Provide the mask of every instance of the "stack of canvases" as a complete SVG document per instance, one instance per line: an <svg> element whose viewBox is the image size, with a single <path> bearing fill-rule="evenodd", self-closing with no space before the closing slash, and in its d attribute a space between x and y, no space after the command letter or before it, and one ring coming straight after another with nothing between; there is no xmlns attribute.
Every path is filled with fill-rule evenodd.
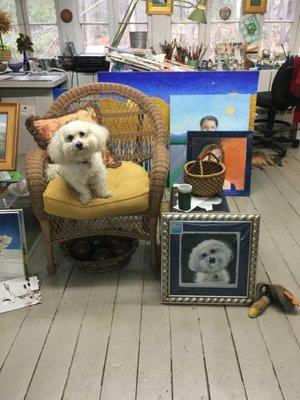
<svg viewBox="0 0 300 400"><path fill-rule="evenodd" d="M147 74L147 80L143 73L109 73L99 75L99 80L126 84L134 87L154 98L158 98L170 107L170 187L176 186L184 181L184 165L189 161L196 160L205 152L211 153L210 157L225 166L225 174L223 193L216 193L224 202L224 194L228 196L246 196L250 193L252 143L252 133L254 122L258 73L254 71L241 73L237 72L168 73L155 73ZM166 303L178 303L248 304L253 301L255 288L256 262L260 215L237 215L226 213L204 213L199 200L192 196L192 204L197 205L195 209L188 208L188 214L175 207L171 212L162 215L162 301ZM211 203L211 210L223 210L212 205L218 203L215 198Z"/></svg>

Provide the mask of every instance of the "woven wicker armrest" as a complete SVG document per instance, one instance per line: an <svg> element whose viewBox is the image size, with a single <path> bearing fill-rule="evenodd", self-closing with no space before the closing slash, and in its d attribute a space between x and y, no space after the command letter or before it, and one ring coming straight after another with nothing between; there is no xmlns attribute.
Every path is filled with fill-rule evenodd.
<svg viewBox="0 0 300 400"><path fill-rule="evenodd" d="M26 154L25 163L25 173L32 207L35 215L40 219L46 219L46 214L44 213L43 194L45 190L47 183L45 176L45 168L49 160L48 156L45 150L37 149L33 150Z"/></svg>
<svg viewBox="0 0 300 400"><path fill-rule="evenodd" d="M152 159L152 163L150 177L150 190L149 199L150 213L157 216L160 212L161 203L164 192L169 169L169 155L167 150L162 144L157 144L154 151Z"/></svg>

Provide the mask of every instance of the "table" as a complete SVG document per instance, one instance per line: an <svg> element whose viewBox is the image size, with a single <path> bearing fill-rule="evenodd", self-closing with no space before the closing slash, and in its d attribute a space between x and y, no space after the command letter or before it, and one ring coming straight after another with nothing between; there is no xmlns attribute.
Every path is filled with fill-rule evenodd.
<svg viewBox="0 0 300 400"><path fill-rule="evenodd" d="M210 212L230 212L229 206L223 191L218 194L214 197L218 197L222 200L220 204L217 204L213 205L213 209L211 211L207 211ZM176 205L177 199L178 188L174 186L173 185L171 192L171 211L174 212L184 212L180 210L179 210L173 207ZM190 212L207 212L205 209L204 208L197 207Z"/></svg>

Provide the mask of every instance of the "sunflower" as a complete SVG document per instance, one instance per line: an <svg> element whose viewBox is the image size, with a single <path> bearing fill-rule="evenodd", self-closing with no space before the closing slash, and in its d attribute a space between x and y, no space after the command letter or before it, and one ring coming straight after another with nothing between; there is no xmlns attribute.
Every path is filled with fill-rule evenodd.
<svg viewBox="0 0 300 400"><path fill-rule="evenodd" d="M4 43L3 42L2 35L6 34L7 33L11 30L12 26L11 16L7 13L2 11L0 11L0 48L1 50L5 49Z"/></svg>

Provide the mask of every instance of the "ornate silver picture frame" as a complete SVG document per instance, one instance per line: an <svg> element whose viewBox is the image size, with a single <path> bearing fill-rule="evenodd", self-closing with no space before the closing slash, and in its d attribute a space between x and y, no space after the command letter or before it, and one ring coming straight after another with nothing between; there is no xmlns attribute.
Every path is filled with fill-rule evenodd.
<svg viewBox="0 0 300 400"><path fill-rule="evenodd" d="M258 250L260 215L255 214L203 213L162 213L161 226L162 288L162 303L189 304L248 305L253 301L255 288L257 255Z"/></svg>

